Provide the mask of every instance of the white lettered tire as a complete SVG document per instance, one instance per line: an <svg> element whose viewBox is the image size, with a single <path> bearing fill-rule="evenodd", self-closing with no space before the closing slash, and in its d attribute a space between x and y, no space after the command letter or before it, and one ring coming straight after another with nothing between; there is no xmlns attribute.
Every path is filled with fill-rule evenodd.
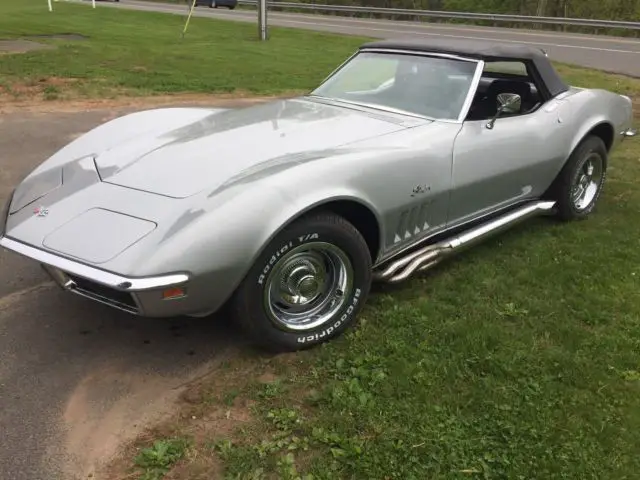
<svg viewBox="0 0 640 480"><path fill-rule="evenodd" d="M358 230L344 218L332 213L318 213L298 219L277 235L264 250L234 294L230 304L233 317L259 346L276 351L293 351L306 349L325 342L340 335L354 323L370 291L372 261L366 242Z"/></svg>

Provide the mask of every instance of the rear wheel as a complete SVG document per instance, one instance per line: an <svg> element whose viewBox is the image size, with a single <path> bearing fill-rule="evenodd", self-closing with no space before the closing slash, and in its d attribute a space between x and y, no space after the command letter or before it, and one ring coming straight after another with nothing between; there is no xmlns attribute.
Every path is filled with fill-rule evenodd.
<svg viewBox="0 0 640 480"><path fill-rule="evenodd" d="M268 349L278 351L292 351L306 349L338 336L353 324L369 293L371 281L371 259L366 242L356 228L342 217L327 212L300 219L289 226L273 239L251 269L235 293L230 305L235 319L258 345Z"/></svg>
<svg viewBox="0 0 640 480"><path fill-rule="evenodd" d="M606 177L608 156L606 146L600 137L589 135L579 144L571 155L550 189L549 195L556 203L558 217L566 221L586 218L592 212L600 196Z"/></svg>

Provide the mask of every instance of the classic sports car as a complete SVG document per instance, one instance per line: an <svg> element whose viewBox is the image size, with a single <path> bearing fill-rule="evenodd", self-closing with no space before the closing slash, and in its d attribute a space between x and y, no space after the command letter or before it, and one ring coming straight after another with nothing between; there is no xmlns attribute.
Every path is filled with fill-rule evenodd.
<svg viewBox="0 0 640 480"><path fill-rule="evenodd" d="M56 152L18 185L1 218L0 245L39 262L64 289L134 314L159 317L180 315L207 316L224 306L259 344L278 350L301 350L336 337L352 325L367 298L372 281L399 282L438 263L455 252L532 216L547 214L564 220L583 219L591 213L601 193L610 153L624 138L633 136L631 99L604 90L570 87L562 81L543 51L525 46L425 40L420 42L387 40L365 44L308 95L239 109L161 108L125 115L95 128Z"/></svg>

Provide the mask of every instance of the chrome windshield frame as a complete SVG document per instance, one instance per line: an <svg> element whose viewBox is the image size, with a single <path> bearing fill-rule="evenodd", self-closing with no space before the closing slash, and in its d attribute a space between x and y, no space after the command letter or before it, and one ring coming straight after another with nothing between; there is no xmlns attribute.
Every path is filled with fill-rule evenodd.
<svg viewBox="0 0 640 480"><path fill-rule="evenodd" d="M390 113L403 115L428 120L433 120L441 122L461 124L467 116L480 82L485 63L482 59L473 58L459 55L425 51L419 51L399 49L377 48L362 48L350 56L326 77L310 92L305 96L314 97L319 97L337 102L349 103L350 105L357 106L364 108L373 108ZM428 116L404 111L381 105L373 105L350 101L337 98L323 97L312 93L336 75L361 53L387 53L431 57L445 58L475 63L476 67L464 101L458 116L456 119L446 119Z"/></svg>

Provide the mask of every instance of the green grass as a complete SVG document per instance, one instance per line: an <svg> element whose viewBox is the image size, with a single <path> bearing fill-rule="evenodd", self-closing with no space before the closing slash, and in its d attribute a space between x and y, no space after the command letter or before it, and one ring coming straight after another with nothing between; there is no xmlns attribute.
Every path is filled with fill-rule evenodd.
<svg viewBox="0 0 640 480"><path fill-rule="evenodd" d="M173 438L154 441L152 446L144 449L135 457L135 464L141 471L140 480L159 480L167 473L176 462L183 458L188 448L189 443L186 439L178 438Z"/></svg>
<svg viewBox="0 0 640 480"><path fill-rule="evenodd" d="M86 41L41 40L58 46L55 50L38 51L22 54L0 55L0 83L5 90L18 96L27 92L41 94L49 84L60 88L60 98L107 96L117 94L139 95L163 93L224 93L236 90L259 94L268 94L311 89L366 39L325 34L293 29L272 28L269 42L258 41L256 25L242 22L231 22L192 17L186 37L182 40L181 35L186 16L130 11L98 6L95 10L86 5L76 5L62 2L54 3L54 13L48 13L44 0L1 0L0 5L0 39L6 39L45 34L75 33L87 36Z"/></svg>

